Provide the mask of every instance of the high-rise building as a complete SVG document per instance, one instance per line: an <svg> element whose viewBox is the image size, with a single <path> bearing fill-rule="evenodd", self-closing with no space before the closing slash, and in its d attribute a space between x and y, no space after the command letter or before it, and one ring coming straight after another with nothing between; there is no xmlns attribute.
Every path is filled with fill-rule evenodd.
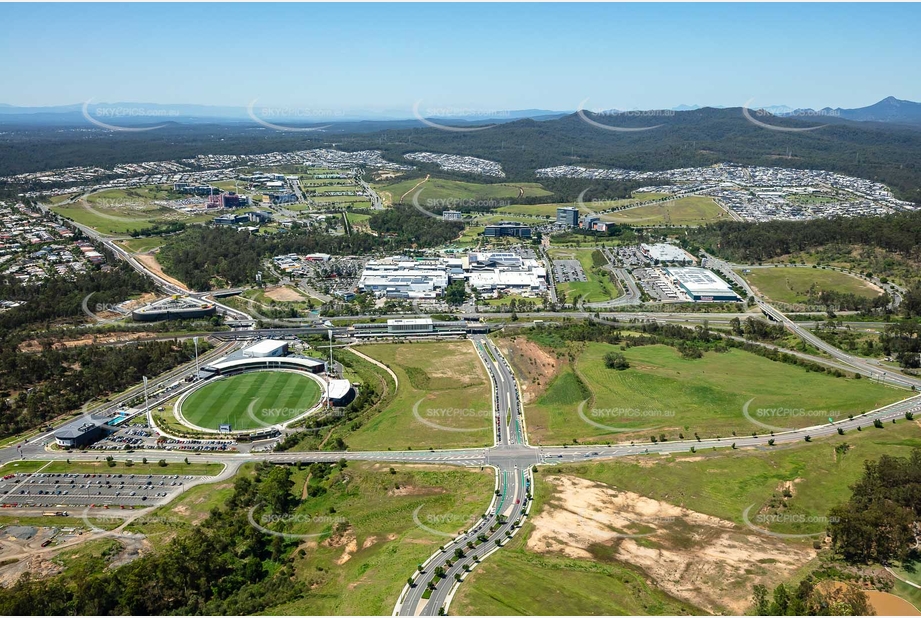
<svg viewBox="0 0 921 618"><path fill-rule="evenodd" d="M557 214L556 223L568 227L578 227L579 221L579 212L577 208L573 207L557 207Z"/></svg>

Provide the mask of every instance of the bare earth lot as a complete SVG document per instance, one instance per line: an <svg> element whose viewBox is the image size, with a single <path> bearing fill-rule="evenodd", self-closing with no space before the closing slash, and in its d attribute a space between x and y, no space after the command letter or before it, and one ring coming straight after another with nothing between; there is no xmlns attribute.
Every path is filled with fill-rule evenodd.
<svg viewBox="0 0 921 618"><path fill-rule="evenodd" d="M541 512L532 519L534 530L528 539L527 549L533 552L562 554L575 559L620 561L642 569L666 593L712 613L744 614L749 609L752 585L760 583L772 588L791 577L817 554L810 544L790 542L753 532L729 521L569 475L544 477L555 490Z"/></svg>

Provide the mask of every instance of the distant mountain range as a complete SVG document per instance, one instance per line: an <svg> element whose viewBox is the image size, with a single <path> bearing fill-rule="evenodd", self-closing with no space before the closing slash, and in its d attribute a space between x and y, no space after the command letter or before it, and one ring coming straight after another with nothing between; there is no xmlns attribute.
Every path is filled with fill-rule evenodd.
<svg viewBox="0 0 921 618"><path fill-rule="evenodd" d="M168 122L185 123L250 123L262 121L290 125L324 125L340 123L395 123L395 128L407 128L424 125L411 109L365 109L343 110L301 109L294 107L266 107L260 104L249 107L116 102L118 103L86 103L86 114L99 122L119 126L141 126ZM852 109L827 107L819 110L778 105L753 108L782 117L803 117L812 116L863 122L874 122L921 126L921 103L898 99L890 96L870 106ZM429 107L419 104L418 115L441 124L460 125L510 122L523 119L549 120L562 118L576 110L559 111L539 109L480 111L472 109L456 109ZM90 124L84 114L84 104L38 107L22 107L0 103L0 123L45 125L66 124ZM668 111L687 112L703 109L700 105L681 104ZM626 113L622 110L605 110L604 115ZM725 106L710 106L715 109L725 109Z"/></svg>
<svg viewBox="0 0 921 618"><path fill-rule="evenodd" d="M785 105L761 106L752 106L752 110L762 110L778 117L821 117L829 120L838 119L862 122L877 122L921 126L921 103L898 99L890 96L872 105L860 108L832 108L828 107L817 110L809 108L795 108ZM704 108L698 105L689 105L683 104L667 110L676 112L687 111L695 111ZM604 111L603 115L627 113L623 110L612 109ZM723 106L709 106L715 109L727 109ZM630 110L634 112L639 110Z"/></svg>

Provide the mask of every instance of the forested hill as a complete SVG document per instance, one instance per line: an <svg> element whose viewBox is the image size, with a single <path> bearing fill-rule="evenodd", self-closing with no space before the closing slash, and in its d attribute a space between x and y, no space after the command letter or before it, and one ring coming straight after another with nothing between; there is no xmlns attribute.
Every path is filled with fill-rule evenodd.
<svg viewBox="0 0 921 618"><path fill-rule="evenodd" d="M559 165L614 167L649 171L709 165L722 162L781 167L824 169L882 182L892 187L901 198L921 202L921 131L877 123L859 123L839 120L757 117L759 121L783 127L806 127L829 123L821 129L795 133L768 130L752 124L743 116L741 108L723 109L706 108L658 116L606 116L586 114L589 119L608 125L633 128L662 125L654 129L630 133L609 131L587 123L576 114L549 121L523 120L499 125L487 130L464 133L427 129L392 131L352 136L336 141L340 148L382 148L387 159L399 161L404 153L421 150L469 155L499 161L510 178L519 180L532 179L534 169Z"/></svg>
<svg viewBox="0 0 921 618"><path fill-rule="evenodd" d="M748 122L739 108L721 109L706 108L658 115L586 116L600 123L628 127L661 126L651 130L629 133L609 131L590 125L575 114L547 121L522 120L500 124L486 130L471 132L450 132L432 128L398 129L348 134L291 134L248 125L176 125L140 134L86 130L74 131L12 129L0 135L0 175L79 165L100 165L110 167L116 163L175 159L210 153L259 153L331 146L347 150L382 149L389 160L405 163L402 154L422 150L477 156L501 162L510 180L534 180L534 169L567 164L649 170L708 165L720 162L830 170L887 183L903 198L921 202L921 130L879 123L845 121L837 118L800 119L758 116L757 120L782 127L806 127L830 123L817 130L795 133L771 131ZM437 167L423 167L423 171L438 171Z"/></svg>
<svg viewBox="0 0 921 618"><path fill-rule="evenodd" d="M911 260L921 260L921 210L876 217L843 217L802 221L741 222L725 221L690 230L683 242L690 248L699 247L740 263L758 262L801 251L807 251L830 244L853 245L879 248Z"/></svg>

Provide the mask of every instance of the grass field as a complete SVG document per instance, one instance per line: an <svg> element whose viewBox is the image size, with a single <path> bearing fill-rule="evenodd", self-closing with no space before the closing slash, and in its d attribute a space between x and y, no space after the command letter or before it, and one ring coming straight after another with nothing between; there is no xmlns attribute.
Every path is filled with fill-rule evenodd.
<svg viewBox="0 0 921 618"><path fill-rule="evenodd" d="M519 197L535 197L548 196L553 194L546 190L538 183L500 183L490 184L430 178L416 190L421 191L419 195L420 203L424 204L424 200L502 200L515 199ZM416 178L388 184L375 184L374 189L380 193L388 193L393 202L397 202L400 197L417 185L422 179ZM412 193L405 198L404 203L410 203Z"/></svg>
<svg viewBox="0 0 921 618"><path fill-rule="evenodd" d="M615 200L593 201L591 194L587 193L583 199L583 205L580 209L580 214L586 214L614 207L636 203L647 200L664 197L668 194L650 193L636 193L631 198ZM570 203L559 203L524 205L509 205L498 208L495 212L516 215L527 215L548 217L555 220L558 207L578 207L576 202Z"/></svg>
<svg viewBox="0 0 921 618"><path fill-rule="evenodd" d="M793 304L809 302L809 290L814 286L817 295L822 291L829 291L855 294L862 297L875 298L881 292L870 283L849 274L834 270L817 268L789 267L772 267L770 268L753 268L743 275L752 287L771 300Z"/></svg>
<svg viewBox="0 0 921 618"><path fill-rule="evenodd" d="M302 414L317 404L322 394L320 386L315 380L299 373L284 371L256 371L224 378L204 386L187 397L182 404L181 411L184 418L191 423L200 427L217 430L222 423L230 423L233 430L259 429L288 421Z"/></svg>
<svg viewBox="0 0 921 618"><path fill-rule="evenodd" d="M749 414L751 418L775 427L794 428L826 423L829 416L838 419L870 410L904 398L910 393L863 380L831 377L734 349L725 353L707 352L702 359L685 359L673 348L663 345L635 347L623 350L609 344L589 343L576 359L575 368L582 380L582 385L567 363L540 398L526 407L526 415L532 442L547 444L570 443L574 440L599 442L649 439L663 433L672 441L682 434L690 440L696 431L701 437L749 435L754 431L763 434L769 430L746 419L742 409L750 399ZM621 352L629 361L631 367L620 372L606 368L602 357L610 351ZM588 421L578 415L579 404L587 400L582 412Z"/></svg>
<svg viewBox="0 0 921 618"><path fill-rule="evenodd" d="M80 203L72 205L53 207L55 213L92 228L103 234L111 235L120 234L125 234L131 231L149 226L158 221L164 221L170 213L167 208L148 209L130 212L119 209L97 207L93 205L92 210Z"/></svg>
<svg viewBox="0 0 921 618"><path fill-rule="evenodd" d="M554 249L549 250L549 254L552 259L577 259L580 263L587 278L585 282L578 281L574 282L557 283L558 296L561 298L565 294L568 303L572 303L575 299L580 298L586 302L597 302L609 300L616 298L622 294L620 287L611 281L609 272L594 265L593 256L594 249Z"/></svg>
<svg viewBox="0 0 921 618"><path fill-rule="evenodd" d="M349 436L347 443L351 448L362 450L417 448L441 448L492 445L492 410L490 381L470 341L365 345L356 349L390 367L400 380L396 395L386 408Z"/></svg>
<svg viewBox="0 0 921 618"><path fill-rule="evenodd" d="M272 608L266 613L276 615L390 615L407 578L413 575L417 565L425 561L447 539L417 527L412 514L426 526L449 535L464 529L483 514L489 503L494 484L494 475L491 469L479 471L427 466L409 466L388 464L350 463L343 471L336 468L323 482L309 481L325 490L322 495L306 498L297 513L348 523L346 530L340 534L306 540L295 553L294 564L297 578L306 583L311 591L302 599ZM313 534L332 531L333 522L314 522L308 520L292 533ZM305 469L295 475L298 497L307 475Z"/></svg>
<svg viewBox="0 0 921 618"><path fill-rule="evenodd" d="M689 196L672 201L633 208L603 215L604 220L616 223L640 226L649 225L681 225L694 226L718 221L728 217L727 213L715 203L711 197Z"/></svg>
<svg viewBox="0 0 921 618"><path fill-rule="evenodd" d="M534 526L527 520L519 534L501 550L492 555L473 571L460 588L451 606L451 614L484 616L497 615L678 615L697 614L702 612L656 589L644 574L623 564L573 559L557 554L539 554L526 549L527 539ZM535 479L535 489L532 515L540 513L552 489L539 475Z"/></svg>
<svg viewBox="0 0 921 618"><path fill-rule="evenodd" d="M208 221L214 217L207 214L191 216L174 209L154 203L154 200L172 199L178 196L164 188L151 186L128 189L113 189L99 192L90 196L84 201L64 206L53 206L54 212L94 229L103 234L112 235L123 234L159 223L178 221L193 223Z"/></svg>

